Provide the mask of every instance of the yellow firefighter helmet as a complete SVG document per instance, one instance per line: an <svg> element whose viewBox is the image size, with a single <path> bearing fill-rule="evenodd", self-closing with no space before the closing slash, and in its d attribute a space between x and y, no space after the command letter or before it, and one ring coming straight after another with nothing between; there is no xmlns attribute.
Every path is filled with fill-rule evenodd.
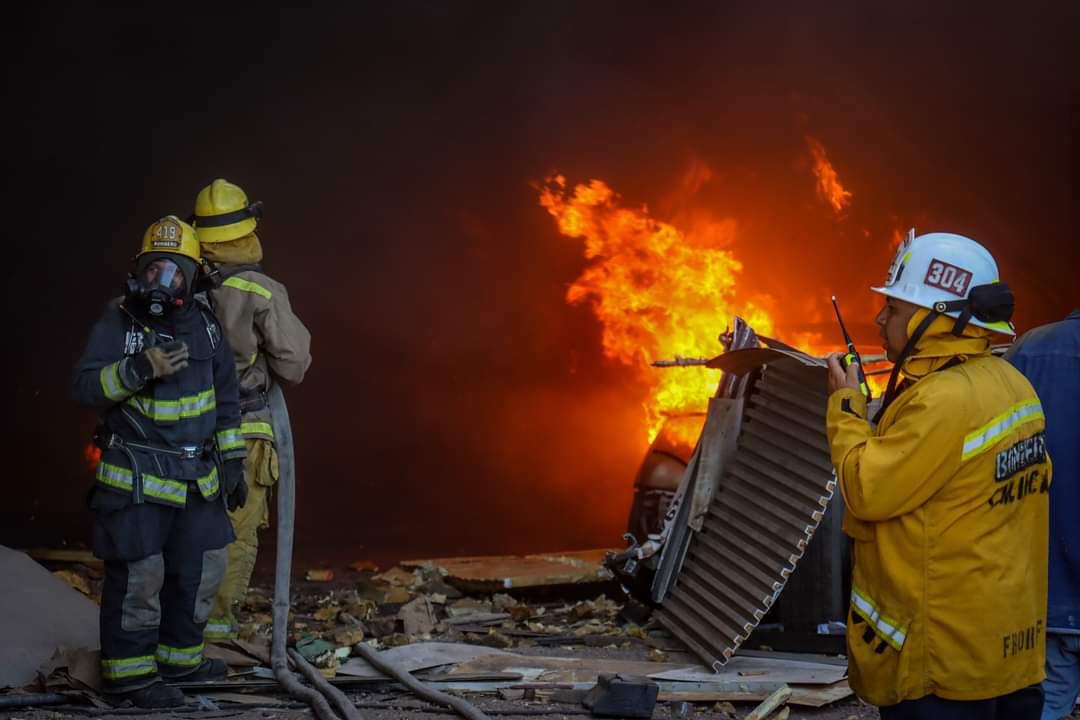
<svg viewBox="0 0 1080 720"><path fill-rule="evenodd" d="M261 203L249 203L246 193L238 186L220 177L202 189L197 196L195 203L194 225L197 229L200 242L209 244L235 240L249 234L255 229L261 213Z"/></svg>
<svg viewBox="0 0 1080 720"><path fill-rule="evenodd" d="M169 253L179 255L190 259L198 265L201 259L201 252L198 238L195 230L192 226L172 214L152 223L145 233L137 258L147 253Z"/></svg>

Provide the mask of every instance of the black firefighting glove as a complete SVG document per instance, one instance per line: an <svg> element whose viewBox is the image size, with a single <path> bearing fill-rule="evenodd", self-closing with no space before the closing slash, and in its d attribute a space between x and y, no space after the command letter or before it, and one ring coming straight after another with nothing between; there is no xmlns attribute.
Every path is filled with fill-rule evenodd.
<svg viewBox="0 0 1080 720"><path fill-rule="evenodd" d="M187 367L190 353L187 345L182 341L174 340L147 349L132 358L132 368L144 383L149 380L169 376Z"/></svg>
<svg viewBox="0 0 1080 720"><path fill-rule="evenodd" d="M237 458L223 462L223 491L227 509L231 512L243 507L246 503L248 490L244 474L244 458Z"/></svg>

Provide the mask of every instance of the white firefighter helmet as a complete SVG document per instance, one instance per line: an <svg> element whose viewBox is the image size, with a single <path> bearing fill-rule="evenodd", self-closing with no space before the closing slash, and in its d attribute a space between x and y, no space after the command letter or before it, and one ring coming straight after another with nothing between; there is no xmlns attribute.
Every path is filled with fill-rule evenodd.
<svg viewBox="0 0 1080 720"><path fill-rule="evenodd" d="M960 301L967 300L973 288L999 282L997 263L988 250L973 239L958 234L937 232L916 236L912 228L898 250L891 264L884 286L870 288L875 292L930 309L941 308L946 304L954 306ZM1016 335L1012 325L1007 320L987 321L971 316L971 324L1008 335ZM960 317L961 311L951 309L943 314L955 318Z"/></svg>

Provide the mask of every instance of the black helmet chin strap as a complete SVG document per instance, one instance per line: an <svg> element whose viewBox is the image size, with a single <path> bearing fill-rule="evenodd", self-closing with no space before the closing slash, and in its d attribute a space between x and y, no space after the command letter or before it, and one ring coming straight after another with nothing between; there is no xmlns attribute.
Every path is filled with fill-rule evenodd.
<svg viewBox="0 0 1080 720"><path fill-rule="evenodd" d="M881 405L873 420L875 424L879 422L884 412L895 398L897 383L902 366L915 350L918 343L930 325L941 313L935 309L931 309L909 338L893 366Z"/></svg>
<svg viewBox="0 0 1080 720"><path fill-rule="evenodd" d="M1014 308L1014 296L1008 285L1002 282L973 286L967 298L955 301L934 303L934 310L939 313L960 312L952 332L956 336L960 336L972 318L988 323L1010 322Z"/></svg>
<svg viewBox="0 0 1080 720"><path fill-rule="evenodd" d="M917 344L933 321L938 317L949 312L960 312L951 331L954 336L960 337L973 317L983 322L992 323L1010 321L1014 307L1014 298L1011 290L1006 283L998 282L971 287L968 297L954 301L937 301L909 338L893 367L881 407L872 421L877 424L887 408L895 398L897 382L901 370L905 362L916 349Z"/></svg>

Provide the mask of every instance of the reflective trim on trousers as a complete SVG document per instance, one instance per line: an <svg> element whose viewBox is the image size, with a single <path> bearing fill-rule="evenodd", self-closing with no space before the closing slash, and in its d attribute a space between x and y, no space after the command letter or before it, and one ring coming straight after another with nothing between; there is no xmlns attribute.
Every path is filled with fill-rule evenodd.
<svg viewBox="0 0 1080 720"><path fill-rule="evenodd" d="M184 648L178 648L165 645L159 644L157 649L156 658L159 663L181 667L193 667L201 664L203 657L204 643L199 643L198 645Z"/></svg>
<svg viewBox="0 0 1080 720"><path fill-rule="evenodd" d="M238 629L231 623L226 620L212 619L207 624L204 633L204 638L208 640L223 640L236 639L238 636Z"/></svg>
<svg viewBox="0 0 1080 720"><path fill-rule="evenodd" d="M110 659L101 658L100 663L102 677L107 680L116 680L154 674L158 671L154 656L139 656L130 658Z"/></svg>

